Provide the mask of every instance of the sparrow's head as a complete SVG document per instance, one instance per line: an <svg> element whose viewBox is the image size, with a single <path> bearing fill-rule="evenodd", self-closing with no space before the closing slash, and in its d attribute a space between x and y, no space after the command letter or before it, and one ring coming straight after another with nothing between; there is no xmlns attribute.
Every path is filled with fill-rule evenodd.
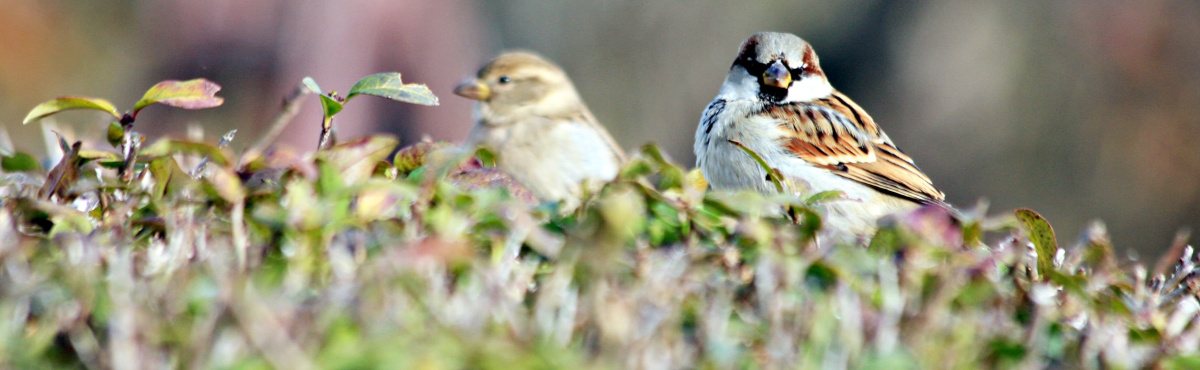
<svg viewBox="0 0 1200 370"><path fill-rule="evenodd" d="M731 67L721 93L729 98L755 99L775 103L809 101L827 96L832 93L832 89L819 65L818 59L810 44L798 37L790 33L762 32L753 35L743 43Z"/></svg>
<svg viewBox="0 0 1200 370"><path fill-rule="evenodd" d="M523 51L512 51L501 54L479 70L475 78L468 78L454 89L455 94L471 99L479 101L480 113L485 123L494 124L502 124L524 116L532 115L541 116L550 116L579 109L582 103L570 80L563 70L553 63L534 53Z"/></svg>

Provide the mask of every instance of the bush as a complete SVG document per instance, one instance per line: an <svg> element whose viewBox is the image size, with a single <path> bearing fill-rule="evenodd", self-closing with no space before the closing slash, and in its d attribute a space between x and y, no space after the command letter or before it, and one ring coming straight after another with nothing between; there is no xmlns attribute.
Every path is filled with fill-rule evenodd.
<svg viewBox="0 0 1200 370"><path fill-rule="evenodd" d="M815 240L828 193L805 198L705 191L703 180L647 146L623 167L620 177L568 212L551 205L533 206L528 192L490 166L490 156L427 141L392 154L398 140L382 135L339 144L321 139L323 149L309 156L252 149L235 156L222 144L167 140L142 148L132 128L135 113L120 115L111 105L86 98L51 105L104 110L119 120L108 135L118 152L97 151L61 139L65 157L48 173L26 154L5 155L0 183L0 361L7 367L90 366L289 368L432 367L444 368L715 367L1144 367L1200 367L1196 255L1181 242L1155 271L1118 261L1100 223L1076 242L1060 249L1048 223L1031 210L989 219L978 209L956 220L940 208L925 208L887 220L868 247L820 245ZM345 99L322 93L325 132ZM205 81L186 86L208 86L184 96L213 102L216 85Z"/></svg>

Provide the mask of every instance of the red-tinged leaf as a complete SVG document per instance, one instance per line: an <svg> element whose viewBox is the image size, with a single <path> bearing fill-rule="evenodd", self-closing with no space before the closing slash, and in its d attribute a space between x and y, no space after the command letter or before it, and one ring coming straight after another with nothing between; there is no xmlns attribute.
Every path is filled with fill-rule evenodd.
<svg viewBox="0 0 1200 370"><path fill-rule="evenodd" d="M459 171L448 175L447 180L464 189L469 191L476 190L502 188L506 190L512 197L535 205L538 201L529 190L510 176L503 172L495 168L476 167Z"/></svg>
<svg viewBox="0 0 1200 370"><path fill-rule="evenodd" d="M48 175L45 183L38 193L38 197L42 199L49 199L54 195L65 195L66 189L79 177L79 153L82 142L76 142L71 146L70 150L65 152L59 163L52 169Z"/></svg>
<svg viewBox="0 0 1200 370"><path fill-rule="evenodd" d="M27 124L33 121L65 110L80 109L89 109L102 111L109 114L115 118L119 119L121 115L112 103L104 99L75 96L64 96L40 104L30 111L25 118L22 123Z"/></svg>
<svg viewBox="0 0 1200 370"><path fill-rule="evenodd" d="M961 227L948 209L935 205L927 205L910 212L897 215L904 226L925 241L944 247L959 249L962 247L963 236Z"/></svg>
<svg viewBox="0 0 1200 370"><path fill-rule="evenodd" d="M358 140L337 145L318 154L320 158L339 172L345 184L348 185L363 182L373 174L377 163L385 159L398 144L398 140L394 137L386 135L376 135Z"/></svg>
<svg viewBox="0 0 1200 370"><path fill-rule="evenodd" d="M397 170L403 173L408 173L424 165L428 154L436 150L452 146L453 144L446 142L436 142L422 141L399 150L393 158L393 163Z"/></svg>
<svg viewBox="0 0 1200 370"><path fill-rule="evenodd" d="M400 73L394 72L385 72L371 75L363 78L352 87L346 98L348 100L358 95L370 95L408 103L434 106L438 105L438 98L423 84L403 84Z"/></svg>
<svg viewBox="0 0 1200 370"><path fill-rule="evenodd" d="M211 162L223 166L229 163L228 158L222 150L210 144L195 142L177 140L163 139L142 150L138 155L153 158L173 155L178 154L189 154L209 157Z"/></svg>
<svg viewBox="0 0 1200 370"><path fill-rule="evenodd" d="M159 83L150 88L134 106L134 117L141 109L153 104L160 104L187 109L200 109L220 106L224 102L223 98L214 96L220 89L220 85L201 78L185 81L167 80Z"/></svg>
<svg viewBox="0 0 1200 370"><path fill-rule="evenodd" d="M1039 214L1029 209L1022 208L1015 211L1015 215L1021 223L1028 234L1030 240L1034 245L1038 254L1037 259L1038 270L1043 272L1041 276L1049 276L1045 273L1053 269L1053 260L1058 249L1054 231L1050 224Z"/></svg>

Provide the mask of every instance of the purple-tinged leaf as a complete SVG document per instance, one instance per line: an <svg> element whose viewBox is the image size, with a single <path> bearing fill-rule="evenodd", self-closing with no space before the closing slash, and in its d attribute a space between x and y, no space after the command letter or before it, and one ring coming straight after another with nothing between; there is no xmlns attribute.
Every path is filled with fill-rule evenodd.
<svg viewBox="0 0 1200 370"><path fill-rule="evenodd" d="M469 191L487 189L502 188L506 190L513 198L527 202L535 205L538 201L528 189L507 174L495 168L478 167L476 168L470 168L447 175L447 180L460 187Z"/></svg>
<svg viewBox="0 0 1200 370"><path fill-rule="evenodd" d="M153 104L160 104L187 109L199 109L216 107L222 105L224 98L214 96L221 89L218 84L201 78L185 81L167 80L159 83L150 88L134 106L134 117L142 109Z"/></svg>

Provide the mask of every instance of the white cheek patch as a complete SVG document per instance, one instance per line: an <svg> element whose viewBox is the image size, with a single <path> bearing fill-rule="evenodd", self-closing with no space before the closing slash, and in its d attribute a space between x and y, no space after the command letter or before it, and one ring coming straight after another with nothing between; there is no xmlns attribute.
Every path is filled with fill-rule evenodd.
<svg viewBox="0 0 1200 370"><path fill-rule="evenodd" d="M740 67L734 67L729 73L716 98L727 100L759 100L760 85L757 77L751 75L744 69ZM789 87L788 95L781 103L794 102L807 102L826 97L832 94L833 88L826 80L817 76L809 76L809 77L796 81Z"/></svg>
<svg viewBox="0 0 1200 370"><path fill-rule="evenodd" d="M826 97L832 94L833 90L831 85L825 79L812 76L794 82L789 88L788 95L784 101L787 102L807 102Z"/></svg>

